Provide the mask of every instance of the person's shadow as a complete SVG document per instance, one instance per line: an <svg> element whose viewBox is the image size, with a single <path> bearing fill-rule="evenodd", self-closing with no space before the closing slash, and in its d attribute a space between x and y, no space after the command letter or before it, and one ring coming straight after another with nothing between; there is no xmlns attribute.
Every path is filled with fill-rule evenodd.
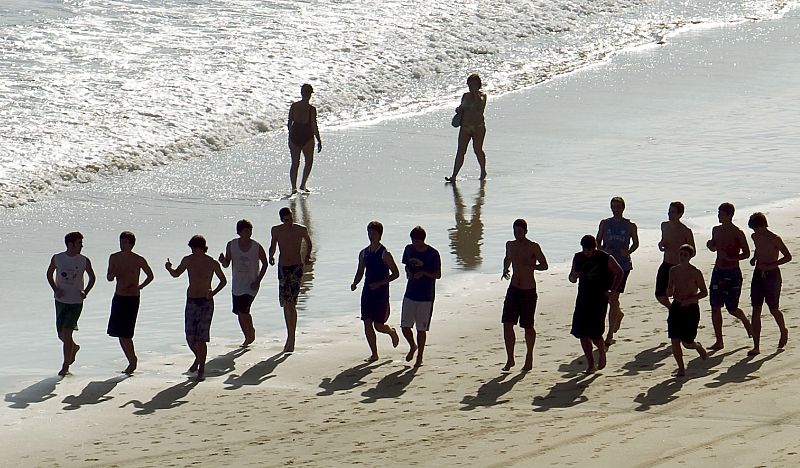
<svg viewBox="0 0 800 468"><path fill-rule="evenodd" d="M97 404L114 399L109 394L119 382L120 382L130 377L126 373L103 381L92 381L83 389L80 395L69 395L61 402L66 404L64 410L76 410L85 405L90 405Z"/></svg>
<svg viewBox="0 0 800 468"><path fill-rule="evenodd" d="M24 409L35 403L40 403L50 399L56 396L55 391L56 386L62 379L62 377L51 377L33 384L28 387L17 392L7 393L5 396L5 401L11 403L10 408L19 409Z"/></svg>
<svg viewBox="0 0 800 468"><path fill-rule="evenodd" d="M219 377L235 370L235 360L243 355L251 349L241 347L222 355L217 356L206 363L205 370L205 377Z"/></svg>
<svg viewBox="0 0 800 468"><path fill-rule="evenodd" d="M181 382L158 393L149 401L144 403L138 400L132 400L119 407L123 408L129 405L133 405L137 410L133 414L142 415L151 414L159 410L164 410L176 408L188 402L181 399L186 397L191 390L199 383L193 379L188 379L185 381Z"/></svg>
<svg viewBox="0 0 800 468"><path fill-rule="evenodd" d="M447 229L450 241L451 253L455 254L457 263L463 270L474 270L482 264L481 249L484 227L481 218L481 209L484 203L486 181L482 180L474 203L471 208L471 215L469 220L465 216L466 206L456 182L448 184L452 186L455 209L455 227Z"/></svg>
<svg viewBox="0 0 800 468"><path fill-rule="evenodd" d="M747 356L742 360L732 365L724 372L717 375L713 381L704 385L709 388L717 388L729 383L742 383L759 378L753 374L762 367L764 363L774 358L784 350L780 349L775 352L760 359L757 359L757 356Z"/></svg>
<svg viewBox="0 0 800 468"><path fill-rule="evenodd" d="M640 352L636 355L632 361L626 363L621 367L626 371L622 376L633 376L637 375L641 372L646 372L653 371L665 365L662 361L671 356L671 348L669 344L663 342L658 345Z"/></svg>
<svg viewBox="0 0 800 468"><path fill-rule="evenodd" d="M224 388L227 390L233 390L238 389L244 386L256 386L269 379L275 377L273 373L277 367L289 357L291 353L280 352L256 364L244 371L241 375L233 374L229 376L224 383L227 387Z"/></svg>
<svg viewBox="0 0 800 468"><path fill-rule="evenodd" d="M599 376L598 374L586 374L581 372L567 381L557 383L551 387L546 395L534 397L532 404L535 412L544 412L556 408L569 408L588 401L588 397L583 394L590 384L596 380Z"/></svg>
<svg viewBox="0 0 800 468"><path fill-rule="evenodd" d="M317 393L318 396L329 396L337 392L352 390L366 383L363 379L378 367L392 361L385 361L372 366L373 363L366 362L345 370L340 373L332 379L325 377L319 385L323 390Z"/></svg>
<svg viewBox="0 0 800 468"><path fill-rule="evenodd" d="M526 372L521 372L516 374L510 378L511 373L505 372L498 376L482 384L477 390L475 395L467 395L462 398L461 404L465 405L459 409L465 411L470 411L480 407L490 407L509 402L508 398L501 401L501 397L511 391L516 384L524 379L527 374Z"/></svg>
<svg viewBox="0 0 800 468"><path fill-rule="evenodd" d="M404 366L404 368L395 372L389 374L385 376L377 383L375 387L364 391L361 396L365 397L362 403L375 403L378 399L391 398L398 398L406 392L406 388L411 382L415 376L418 369L417 367Z"/></svg>

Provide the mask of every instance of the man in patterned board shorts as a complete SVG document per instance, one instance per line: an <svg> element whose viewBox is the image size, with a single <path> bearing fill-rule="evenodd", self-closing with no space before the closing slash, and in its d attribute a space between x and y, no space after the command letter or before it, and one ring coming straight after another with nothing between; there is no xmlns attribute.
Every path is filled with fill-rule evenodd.
<svg viewBox="0 0 800 468"><path fill-rule="evenodd" d="M187 244L191 249L192 253L182 259L177 268L173 269L169 258L165 264L165 268L175 279L185 271L189 272L189 285L187 291L187 299L185 309L185 332L187 343L195 356L195 360L189 369L190 373L197 372L196 381L203 381L207 351L207 344L210 340L210 330L214 307L213 297L226 286L227 281L219 263L214 259L206 254L207 250L206 240L201 235L194 235ZM219 281L215 290L211 289L212 278L215 274Z"/></svg>

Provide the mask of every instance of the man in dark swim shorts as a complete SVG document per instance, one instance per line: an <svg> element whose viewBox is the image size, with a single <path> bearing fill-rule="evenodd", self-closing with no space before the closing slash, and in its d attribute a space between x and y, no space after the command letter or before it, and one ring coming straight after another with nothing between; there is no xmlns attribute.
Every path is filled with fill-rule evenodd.
<svg viewBox="0 0 800 468"><path fill-rule="evenodd" d="M687 244L694 247L694 241L693 234L690 228L683 224L680 220L685 210L684 204L678 201L670 202L668 210L668 221L661 222L661 239L658 244L659 250L663 251L663 261L658 270L656 279L655 292L655 296L658 301L668 309L671 305L667 295L667 290L669 279L669 273L672 267L679 263L678 252L682 245Z"/></svg>
<svg viewBox="0 0 800 468"><path fill-rule="evenodd" d="M702 272L690 264L690 260L695 253L694 247L689 244L685 244L679 248L679 264L670 270L668 283L667 294L673 297L669 311L668 320L668 335L672 344L672 352L678 366L676 376L685 376L685 369L681 345L689 349L695 349L703 360L707 358L707 353L701 344L695 341L700 317L699 300L703 298L708 294Z"/></svg>

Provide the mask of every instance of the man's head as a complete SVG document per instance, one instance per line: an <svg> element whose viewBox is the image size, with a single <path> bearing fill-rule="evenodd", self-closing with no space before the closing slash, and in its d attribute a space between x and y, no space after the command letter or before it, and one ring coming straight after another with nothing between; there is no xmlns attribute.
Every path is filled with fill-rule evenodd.
<svg viewBox="0 0 800 468"><path fill-rule="evenodd" d="M718 218L720 222L728 222L732 221L735 211L734 205L728 202L726 202L719 205L718 210Z"/></svg>
<svg viewBox="0 0 800 468"><path fill-rule="evenodd" d="M314 91L313 92L313 87L309 84L306 83L301 86L301 96L304 98L310 98Z"/></svg>
<svg viewBox="0 0 800 468"><path fill-rule="evenodd" d="M74 231L76 232L71 232L65 235L64 240L66 246L68 251L72 253L80 253L83 246L83 236L80 232Z"/></svg>
<svg viewBox="0 0 800 468"><path fill-rule="evenodd" d="M767 220L765 214L761 212L756 212L751 215L748 221L748 225L751 229L756 230L760 228L767 228L768 226Z"/></svg>
<svg viewBox="0 0 800 468"><path fill-rule="evenodd" d="M368 238L372 241L380 241L382 237L383 231L383 225L378 221L372 221L368 223L367 228Z"/></svg>
<svg viewBox="0 0 800 468"><path fill-rule="evenodd" d="M236 233L242 237L248 237L248 238L252 235L252 231L253 227L252 223L245 219L237 221L236 228Z"/></svg>
<svg viewBox="0 0 800 468"><path fill-rule="evenodd" d="M471 74L467 79L466 83L471 90L473 86L477 89L481 89L482 85L482 81L479 75L477 74Z"/></svg>
<svg viewBox="0 0 800 468"><path fill-rule="evenodd" d="M204 237L200 235L194 235L189 241L188 245L192 250L193 254L198 252L203 253L207 252L208 248Z"/></svg>
<svg viewBox="0 0 800 468"><path fill-rule="evenodd" d="M587 234L581 238L580 244L582 248L583 253L589 255L593 254L597 247L597 243L595 237Z"/></svg>
<svg viewBox="0 0 800 468"><path fill-rule="evenodd" d="M123 231L119 237L120 249L123 251L130 251L134 247L136 240L135 236L132 232L128 231Z"/></svg>
<svg viewBox="0 0 800 468"><path fill-rule="evenodd" d="M281 221L286 224L290 224L293 223L293 215L291 211L288 207L284 207L279 210L279 216Z"/></svg>
<svg viewBox="0 0 800 468"><path fill-rule="evenodd" d="M515 220L513 224L513 230L515 239L519 240L525 238L526 234L527 234L528 230L527 222L523 219L520 218Z"/></svg>
<svg viewBox="0 0 800 468"><path fill-rule="evenodd" d="M684 264L688 263L690 259L694 257L695 253L695 250L693 246L689 244L683 244L679 249L678 253L680 264Z"/></svg>
<svg viewBox="0 0 800 468"><path fill-rule="evenodd" d="M625 202L623 198L618 196L616 196L611 199L610 204L611 211L614 216L621 216L625 208Z"/></svg>
<svg viewBox="0 0 800 468"><path fill-rule="evenodd" d="M425 244L426 235L426 231L420 226L415 226L410 232L410 236L412 244L416 247L423 247Z"/></svg>
<svg viewBox="0 0 800 468"><path fill-rule="evenodd" d="M680 219L684 213L685 207L683 203L679 201L674 201L670 203L668 210L668 215L669 219L674 221Z"/></svg>

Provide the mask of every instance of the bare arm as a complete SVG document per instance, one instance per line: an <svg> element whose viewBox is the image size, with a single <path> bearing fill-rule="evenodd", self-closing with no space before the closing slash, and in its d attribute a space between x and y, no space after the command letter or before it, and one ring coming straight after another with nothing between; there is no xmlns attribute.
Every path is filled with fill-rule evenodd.
<svg viewBox="0 0 800 468"><path fill-rule="evenodd" d="M313 246L312 241L307 228L303 228L303 238L306 243L307 247L307 249L305 261L307 263L311 261L311 258Z"/></svg>
<svg viewBox="0 0 800 468"><path fill-rule="evenodd" d="M599 248L603 245L603 241L605 229L605 219L599 223L599 225L598 230L596 238L597 247Z"/></svg>
<svg viewBox="0 0 800 468"><path fill-rule="evenodd" d="M510 275L511 258L509 253L510 247L510 242L506 242L506 252L503 261L503 270L501 278L504 279L509 279Z"/></svg>
<svg viewBox="0 0 800 468"><path fill-rule="evenodd" d="M629 255L638 249L639 245L638 230L636 224L631 222L630 224L632 244L629 249L628 253Z"/></svg>
<svg viewBox="0 0 800 468"><path fill-rule="evenodd" d="M318 128L317 121L317 112L315 106L310 106L310 121L313 129L314 135L317 140L317 151L320 152L322 151L322 144L321 139Z"/></svg>
<svg viewBox="0 0 800 468"><path fill-rule="evenodd" d="M172 277L176 278L180 276L186 269L185 262L185 258L182 260L177 269L173 269L170 261L168 257L166 264L165 262L165 267Z"/></svg>
<svg viewBox="0 0 800 468"><path fill-rule="evenodd" d="M271 231L271 237L269 251L269 262L270 266L275 264L274 256L276 251L277 245L277 239L274 232L274 227Z"/></svg>
<svg viewBox="0 0 800 468"><path fill-rule="evenodd" d="M353 282L351 285L351 291L355 291L359 282L360 282L363 277L364 272L365 268L364 258L364 254L363 249L359 254L357 271L354 277Z"/></svg>
<svg viewBox="0 0 800 468"><path fill-rule="evenodd" d="M716 240L716 232L717 228L716 227L712 229L712 236L710 240L708 240L706 245L708 249L712 252L716 252L717 247Z"/></svg>
<svg viewBox="0 0 800 468"><path fill-rule="evenodd" d="M547 261L539 245L535 243L534 248L534 270L541 271L546 271L549 267Z"/></svg>
<svg viewBox="0 0 800 468"><path fill-rule="evenodd" d="M696 285L699 291L696 297L697 301L698 301L708 296L708 291L702 273L698 269L696 272Z"/></svg>
<svg viewBox="0 0 800 468"><path fill-rule="evenodd" d="M573 260L570 273L568 278L571 283L575 283L577 282L580 275L580 272L577 270L576 265L574 259Z"/></svg>
<svg viewBox="0 0 800 468"><path fill-rule="evenodd" d="M293 102L290 106L289 113L288 111L287 128L289 130L291 130L291 126L293 121L293 112L295 104Z"/></svg>
<svg viewBox="0 0 800 468"><path fill-rule="evenodd" d="M114 259L114 255L111 255L109 258L107 274L107 279L109 282L114 280L116 276L115 271Z"/></svg>
<svg viewBox="0 0 800 468"><path fill-rule="evenodd" d="M776 265L779 266L789 262L792 260L792 256L790 252L781 238L776 236L776 240L778 249L783 256L777 260Z"/></svg>
<svg viewBox="0 0 800 468"><path fill-rule="evenodd" d="M384 252L383 259L385 264L389 267L390 273L389 277L385 280L385 284L388 284L393 281L399 278L399 270L394 260L392 255L387 251Z"/></svg>
<svg viewBox="0 0 800 468"><path fill-rule="evenodd" d="M53 256L49 265L46 274L48 282L51 288L54 292L56 298L63 296L63 291L59 288L57 286L55 282L54 275L56 269L55 260L55 256Z"/></svg>
<svg viewBox="0 0 800 468"><path fill-rule="evenodd" d="M141 270L145 273L146 277L144 281L138 286L138 289L141 290L152 282L154 278L154 274L151 268L145 259L142 256Z"/></svg>
<svg viewBox="0 0 800 468"><path fill-rule="evenodd" d="M224 253L220 253L219 257L219 261L223 268L228 268L231 262L231 253L230 242L228 242L227 246L226 244L226 249Z"/></svg>
<svg viewBox="0 0 800 468"><path fill-rule="evenodd" d="M88 275L89 279L88 283L82 292L83 299L86 297L93 287L96 281L96 276L91 264L90 260L86 257L86 266L85 270Z"/></svg>
<svg viewBox="0 0 800 468"><path fill-rule="evenodd" d="M610 290L616 292L624 276L624 272L618 263L613 257L614 256L608 255L608 268L613 276L612 285L611 283Z"/></svg>
<svg viewBox="0 0 800 468"><path fill-rule="evenodd" d="M218 262L214 261L214 272L217 277L219 281L217 286L211 293L212 298L227 285L227 280L222 270L221 266Z"/></svg>
<svg viewBox="0 0 800 468"><path fill-rule="evenodd" d="M737 260L747 260L750 256L750 250L748 242L747 242L745 234L740 230L738 231L737 237L741 250L741 252L737 258Z"/></svg>
<svg viewBox="0 0 800 468"><path fill-rule="evenodd" d="M266 273L268 268L268 262L266 254L263 247L259 246L259 259L261 266L257 279L255 283L251 285L251 289L258 289L258 288Z"/></svg>

